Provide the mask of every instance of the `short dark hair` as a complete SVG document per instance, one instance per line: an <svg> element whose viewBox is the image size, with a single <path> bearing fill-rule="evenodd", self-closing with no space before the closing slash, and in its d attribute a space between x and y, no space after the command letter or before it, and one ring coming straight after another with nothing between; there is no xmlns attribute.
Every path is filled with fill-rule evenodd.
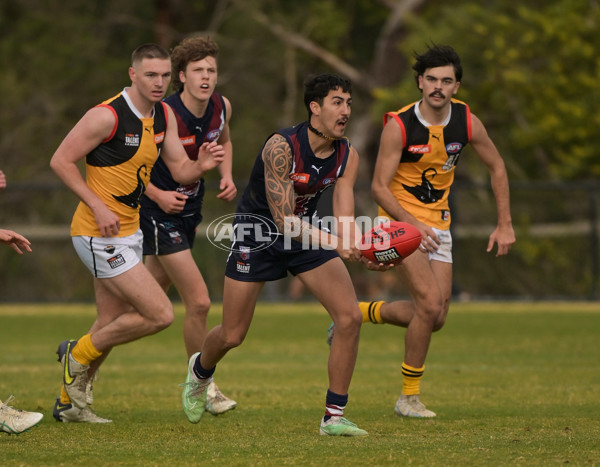
<svg viewBox="0 0 600 467"><path fill-rule="evenodd" d="M179 73L186 70L187 65L191 62L201 60L209 56L217 58L219 50L217 43L209 37L196 36L187 38L180 42L172 51L171 55L173 79L173 88L177 91L183 90L183 84L179 78Z"/></svg>
<svg viewBox="0 0 600 467"><path fill-rule="evenodd" d="M169 59L170 57L169 52L164 48L157 44L151 43L147 43L141 45L134 50L132 54L131 60L132 66L134 66L145 58L152 59L156 58L161 59Z"/></svg>
<svg viewBox="0 0 600 467"><path fill-rule="evenodd" d="M414 53L416 61L412 68L415 72L415 77L418 86L418 78L424 74L427 69L444 66L451 65L454 67L455 76L456 80L460 82L462 78L462 67L459 55L457 53L451 46L434 44L429 46L427 51L422 54Z"/></svg>
<svg viewBox="0 0 600 467"><path fill-rule="evenodd" d="M310 103L314 101L322 106L324 98L328 95L331 90L335 90L339 88L344 92L352 94L352 86L350 80L341 77L333 74L319 74L321 75L311 76L307 78L304 84L305 88L304 97L304 103L308 111L308 115L309 121L312 114L310 107Z"/></svg>

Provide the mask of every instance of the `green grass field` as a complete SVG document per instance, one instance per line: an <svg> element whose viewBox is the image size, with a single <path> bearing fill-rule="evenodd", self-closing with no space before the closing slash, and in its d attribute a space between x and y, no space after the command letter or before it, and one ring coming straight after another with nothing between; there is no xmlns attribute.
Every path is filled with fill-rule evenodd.
<svg viewBox="0 0 600 467"><path fill-rule="evenodd" d="M53 421L52 406L60 385L60 366L54 353L60 340L80 337L94 319L94 305L0 304L0 400L14 394L16 408L41 411L46 415L40 426L17 437L0 433L0 464L5 465L337 465L600 465L600 306L596 303L454 303L445 328L433 337L422 387L422 400L439 415L431 420L402 419L394 415L393 408L400 391L404 329L365 323L346 416L371 434L365 439L319 437L318 425L324 410L328 348L324 339L330 319L317 304L259 304L246 342L223 359L214 378L223 391L238 402L238 409L216 418L207 413L198 425L189 424L180 408L180 383L185 379L186 359L181 335L182 307L176 304L176 322L164 332L115 349L108 359L95 386L95 412L114 421L111 425L63 424ZM220 307L212 307L211 326L219 321Z"/></svg>

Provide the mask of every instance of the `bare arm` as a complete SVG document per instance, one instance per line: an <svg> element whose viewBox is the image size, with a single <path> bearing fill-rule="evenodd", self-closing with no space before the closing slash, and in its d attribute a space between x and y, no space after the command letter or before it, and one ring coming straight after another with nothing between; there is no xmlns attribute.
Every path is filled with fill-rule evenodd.
<svg viewBox="0 0 600 467"><path fill-rule="evenodd" d="M332 204L334 217L337 219L337 227L336 232L341 246L336 249L345 260L358 261L362 258L358 246L361 236L360 230L356 224L354 214L355 207L354 194L354 187L358 173L359 159L358 154L355 149L351 147L345 170L342 176L338 178L334 190Z"/></svg>
<svg viewBox="0 0 600 467"><path fill-rule="evenodd" d="M277 227L284 235L297 241L301 241L307 236L310 240L312 245L332 245L336 244L332 235L297 217L294 213L296 195L294 191L293 184L289 177L292 161L292 155L290 146L283 136L275 134L266 142L262 155L265 168L265 183L266 195L270 210Z"/></svg>
<svg viewBox="0 0 600 467"><path fill-rule="evenodd" d="M216 142L204 143L200 146L198 153L198 159L194 161L188 158L179 138L176 120L172 109L167 104L166 108L168 115L168 125L165 135L161 156L168 167L175 181L184 184L190 184L196 181L200 178L208 171L218 166L223 160L225 153L223 147Z"/></svg>
<svg viewBox="0 0 600 467"><path fill-rule="evenodd" d="M235 197L237 193L237 189L233 180L232 174L233 156L232 141L231 143L229 123L232 111L230 102L227 98L223 97L225 104L227 118L222 132L218 142L224 148L224 155L222 163L217 167L221 177L219 186L220 192L217 197L225 201L232 201Z"/></svg>
<svg viewBox="0 0 600 467"><path fill-rule="evenodd" d="M230 140L229 127L228 123L230 118L231 111L231 107L228 100L224 98L226 109L227 120L217 144L223 147L224 152L223 161L217 167L221 175L220 186L221 192L216 196L229 202L235 198L237 191L232 176L232 145ZM172 214L176 214L183 211L188 196L176 191L163 190L150 183L149 183L144 194L156 203L165 213Z"/></svg>
<svg viewBox="0 0 600 467"><path fill-rule="evenodd" d="M77 164L81 160L111 134L115 123L115 118L112 112L104 107L94 107L86 113L64 139L54 154L50 162L50 166L67 187L71 189L92 211L102 236L114 236L120 231L120 220L89 187L83 178Z"/></svg>
<svg viewBox="0 0 600 467"><path fill-rule="evenodd" d="M276 225L280 232L286 233L286 219L294 215L295 199L295 195L292 182L289 178L292 160L291 148L283 136L275 134L266 143L262 155L264 164L266 197L272 215Z"/></svg>
<svg viewBox="0 0 600 467"><path fill-rule="evenodd" d="M354 199L354 186L358 175L359 161L358 153L351 147L348 161L343 176L337 179L333 195L333 213L338 222L337 232L342 242L347 241L347 245L344 245L345 251L338 249L341 255L344 253L348 256L343 259L355 261L362 261L369 270L384 271L394 267L390 264L375 263L362 256L358 246L362 236L359 227L356 223L354 215L355 204Z"/></svg>
<svg viewBox="0 0 600 467"><path fill-rule="evenodd" d="M371 189L375 201L395 220L409 223L418 228L423 239L423 245L426 245L428 250L433 251L437 248L439 241L435 233L431 227L419 221L407 211L403 208L389 188L390 183L399 166L402 153L403 141L401 128L395 119L390 119L382 131L379 150L375 166Z"/></svg>
<svg viewBox="0 0 600 467"><path fill-rule="evenodd" d="M472 114L472 135L471 144L478 156L487 167L490 173L491 179L491 184L495 197L497 209L497 226L490 236L487 248L487 252L491 252L495 243L497 243L497 256L504 255L508 253L515 240L515 236L513 228L510 207L509 182L504 162L481 121L476 116Z"/></svg>

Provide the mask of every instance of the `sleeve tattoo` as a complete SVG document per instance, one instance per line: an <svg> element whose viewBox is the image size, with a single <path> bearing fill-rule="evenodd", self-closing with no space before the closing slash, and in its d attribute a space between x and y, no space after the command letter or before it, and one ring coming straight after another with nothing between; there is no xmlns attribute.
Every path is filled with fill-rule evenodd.
<svg viewBox="0 0 600 467"><path fill-rule="evenodd" d="M280 232L284 232L286 217L294 216L294 212L295 196L292 182L289 177L292 160L291 148L283 136L279 135L275 135L266 142L263 152L263 160L265 168L265 184L267 200L274 220Z"/></svg>
<svg viewBox="0 0 600 467"><path fill-rule="evenodd" d="M265 184L267 200L275 223L280 232L298 241L305 235L312 235L314 229L312 225L299 218L294 214L295 202L295 194L292 182L289 177L292 164L292 158L291 149L286 139L280 135L275 135L266 142L263 152L263 160L265 168Z"/></svg>

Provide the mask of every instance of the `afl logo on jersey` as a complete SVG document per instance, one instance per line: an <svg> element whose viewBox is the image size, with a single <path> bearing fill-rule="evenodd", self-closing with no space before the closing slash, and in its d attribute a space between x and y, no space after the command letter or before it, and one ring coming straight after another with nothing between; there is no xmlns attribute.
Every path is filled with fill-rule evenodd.
<svg viewBox="0 0 600 467"><path fill-rule="evenodd" d="M323 185L329 185L336 182L336 178L327 178L322 181Z"/></svg>
<svg viewBox="0 0 600 467"><path fill-rule="evenodd" d="M455 143L450 143L446 145L446 152L449 154L455 154L459 153L462 149L463 145L462 144L458 142L453 142Z"/></svg>
<svg viewBox="0 0 600 467"><path fill-rule="evenodd" d="M213 129L215 130L211 130L207 135L205 139L210 142L218 140L219 136L220 138L221 133L220 129Z"/></svg>

